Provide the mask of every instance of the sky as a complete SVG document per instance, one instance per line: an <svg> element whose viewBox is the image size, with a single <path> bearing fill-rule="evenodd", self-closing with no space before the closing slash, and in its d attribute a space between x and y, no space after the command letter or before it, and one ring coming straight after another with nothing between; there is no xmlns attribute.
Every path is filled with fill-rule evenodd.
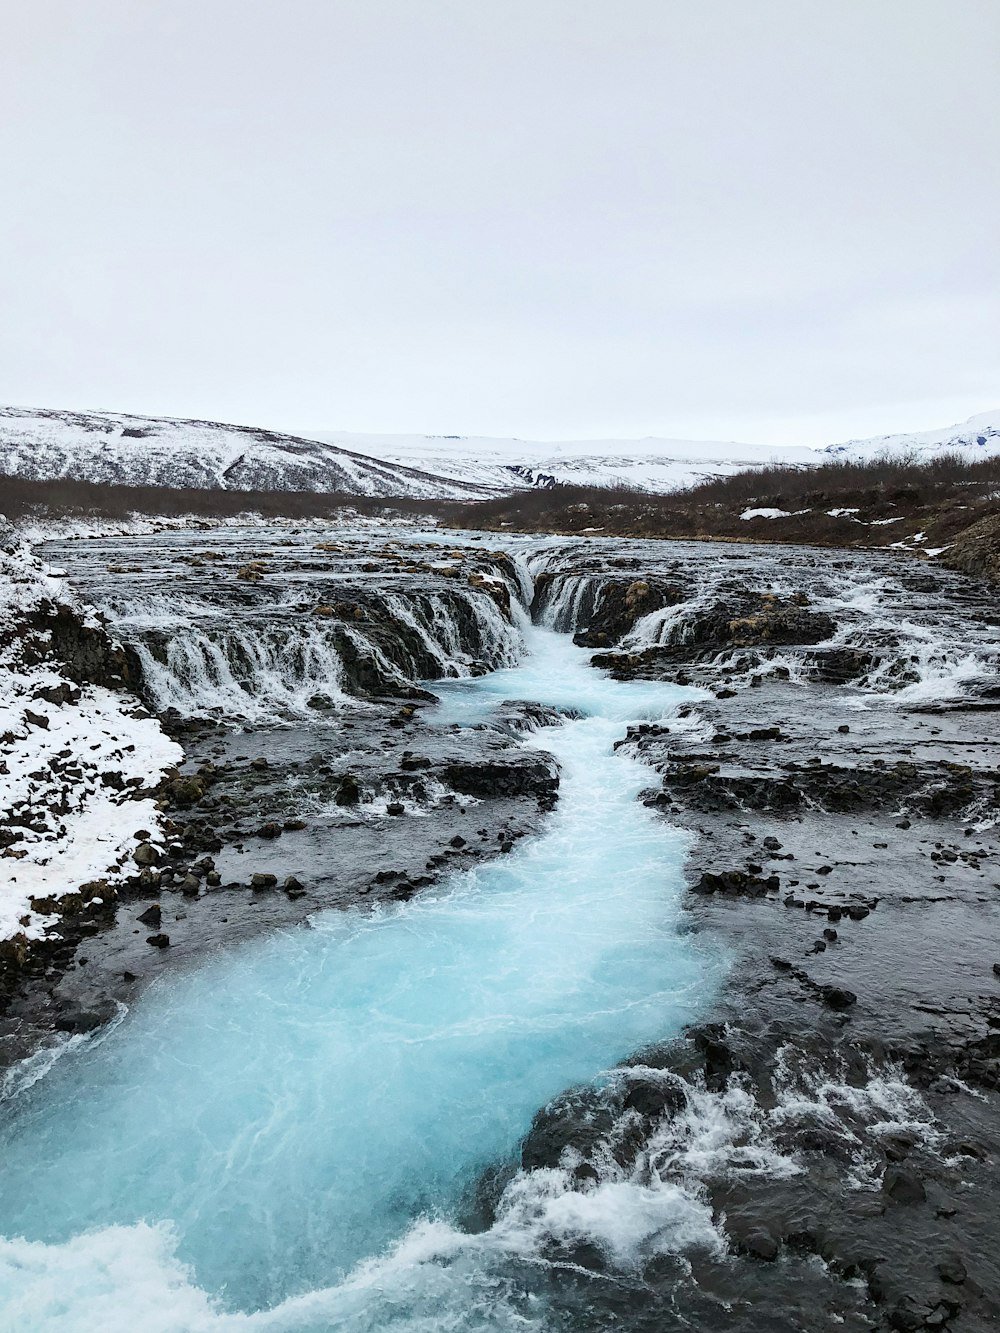
<svg viewBox="0 0 1000 1333"><path fill-rule="evenodd" d="M204 417L289 430L463 433L542 439L657 436L806 444L947 424L1000 405L1000 7L996 0L85 0L3 0L0 90L0 403Z"/></svg>

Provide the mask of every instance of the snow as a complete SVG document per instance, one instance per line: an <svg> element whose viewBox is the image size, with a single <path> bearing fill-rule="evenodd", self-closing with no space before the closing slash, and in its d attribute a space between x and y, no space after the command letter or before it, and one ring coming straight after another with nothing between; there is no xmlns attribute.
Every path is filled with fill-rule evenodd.
<svg viewBox="0 0 1000 1333"><path fill-rule="evenodd" d="M0 409L0 469L5 475L39 479L65 477L106 483L243 490L262 489L322 491L364 496L406 496L414 498L472 498L488 493L459 479L447 479L317 441L266 430L205 421L8 407Z"/></svg>
<svg viewBox="0 0 1000 1333"><path fill-rule="evenodd" d="M420 469L485 488L508 491L560 484L583 486L616 486L658 493L684 488L708 478L722 476L777 461L802 466L817 461L815 451L805 448L657 438L577 440L555 442L476 436L381 435L322 432L317 437L338 447L365 453L394 464Z"/></svg>
<svg viewBox="0 0 1000 1333"><path fill-rule="evenodd" d="M815 466L835 458L868 458L895 452L926 457L956 448L971 457L1000 455L1000 410L981 414L961 424L928 431L853 440L821 448L659 438L544 441L500 437L405 434L373 434L321 431L311 437L206 421L10 407L0 409L0 472L25 477L69 477L120 484L327 491L358 495L436 499L470 499L552 485L613 486L658 493L682 489L700 481L778 462L795 467Z"/></svg>
<svg viewBox="0 0 1000 1333"><path fill-rule="evenodd" d="M883 454L910 454L925 459L944 452L959 451L971 458L1000 456L1000 409L971 416L966 422L925 431L878 436L866 439L856 439L828 446L821 450L819 461L825 461L830 456L858 459L873 458Z"/></svg>
<svg viewBox="0 0 1000 1333"><path fill-rule="evenodd" d="M828 517L847 517L855 515L860 512L859 508L842 507L844 508L835 508L826 512Z"/></svg>
<svg viewBox="0 0 1000 1333"><path fill-rule="evenodd" d="M778 508L748 508L741 513L740 518L744 520L750 520L755 518L774 519L784 518L810 512L807 508L796 511L788 511Z"/></svg>
<svg viewBox="0 0 1000 1333"><path fill-rule="evenodd" d="M1000 414L1000 410L974 416L964 423L931 431L854 440L819 448L660 438L541 441L475 436L379 435L321 431L316 437L335 446L481 486L506 490L547 485L619 486L660 493L688 487L697 482L776 462L797 467L815 466L830 461L831 456L864 458L898 450L927 456L958 448L978 457L1000 452ZM849 516L849 511L834 511L831 516Z"/></svg>
<svg viewBox="0 0 1000 1333"><path fill-rule="evenodd" d="M135 845L134 832L145 827L159 841L159 812L150 796L135 799L136 787L117 790L101 782L103 772L141 788L156 784L163 770L183 758L180 747L165 737L157 721L142 710L133 696L92 685L73 687L73 699L57 704L38 697L38 691L67 684L55 663L26 666L20 656L19 623L43 598L73 604L74 598L49 569L19 546L0 550L0 735L5 736L0 757L0 826L23 835L0 853L0 940L19 934L29 939L41 937L59 918L30 908L32 898L60 897L95 879L115 878Z"/></svg>

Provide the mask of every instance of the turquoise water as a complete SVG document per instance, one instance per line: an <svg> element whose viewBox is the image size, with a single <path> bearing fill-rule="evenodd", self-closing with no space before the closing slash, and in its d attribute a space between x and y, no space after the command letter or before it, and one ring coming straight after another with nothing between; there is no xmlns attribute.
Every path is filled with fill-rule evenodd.
<svg viewBox="0 0 1000 1333"><path fill-rule="evenodd" d="M440 686L442 719L475 723L501 699L529 699L578 709L587 715L531 738L558 757L562 772L560 800L541 835L474 871L458 873L412 901L378 912L323 913L301 928L241 947L152 989L110 1035L66 1053L43 1079L5 1104L0 1133L0 1329L177 1333L202 1330L461 1329L548 1327L541 1299L518 1290L511 1263L530 1259L546 1230L602 1236L619 1247L679 1225L685 1204L672 1196L615 1195L613 1217L594 1215L594 1202L550 1180L536 1197L521 1178L502 1222L484 1235L468 1237L454 1224L462 1199L485 1166L510 1159L537 1109L566 1086L594 1078L640 1045L675 1033L704 999L710 971L677 926L684 841L634 798L650 781L649 770L611 750L630 720L664 717L690 692L664 684L613 682L587 666L588 654L547 629L527 628L524 663L481 679Z"/></svg>

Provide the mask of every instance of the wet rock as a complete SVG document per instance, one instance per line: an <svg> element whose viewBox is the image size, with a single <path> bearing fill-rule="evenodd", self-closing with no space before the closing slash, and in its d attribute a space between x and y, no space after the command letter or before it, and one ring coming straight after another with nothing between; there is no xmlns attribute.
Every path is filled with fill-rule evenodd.
<svg viewBox="0 0 1000 1333"><path fill-rule="evenodd" d="M431 759L424 757L417 757L404 755L400 762L400 769L405 772L409 772L429 769L431 765Z"/></svg>
<svg viewBox="0 0 1000 1333"><path fill-rule="evenodd" d="M842 1011L851 1007L857 1002L857 996L851 991L844 988L830 985L822 987L820 991L824 1003L833 1010Z"/></svg>
<svg viewBox="0 0 1000 1333"><path fill-rule="evenodd" d="M147 944L157 948L162 949L169 947L170 943L170 937L165 933L156 933L148 936L146 940Z"/></svg>
<svg viewBox="0 0 1000 1333"><path fill-rule="evenodd" d="M152 866L160 860L160 853L158 849L149 842L144 842L135 848L132 854L132 858L139 867L145 867Z"/></svg>
<svg viewBox="0 0 1000 1333"><path fill-rule="evenodd" d="M360 784L354 775L346 775L341 780L334 797L335 803L340 806L354 806L359 803L361 794Z"/></svg>
<svg viewBox="0 0 1000 1333"><path fill-rule="evenodd" d="M448 786L466 795L482 798L513 798L532 794L543 800L555 798L558 790L558 772L552 760L547 755L514 753L471 760L449 759L440 770L441 779Z"/></svg>
<svg viewBox="0 0 1000 1333"><path fill-rule="evenodd" d="M74 1005L66 1008L55 1020L53 1026L58 1031L82 1034L92 1032L105 1024L113 1015L115 1011L113 1006L107 1005L96 1008L78 1007Z"/></svg>
<svg viewBox="0 0 1000 1333"><path fill-rule="evenodd" d="M924 1318L923 1323L924 1327L932 1329L942 1329L958 1314L960 1308L957 1304L949 1302L941 1302Z"/></svg>
<svg viewBox="0 0 1000 1333"><path fill-rule="evenodd" d="M901 1205L910 1205L926 1201L926 1190L921 1180L913 1171L903 1167L894 1165L887 1168L883 1176L882 1187L883 1192L893 1203Z"/></svg>
<svg viewBox="0 0 1000 1333"><path fill-rule="evenodd" d="M264 823L258 830L258 836L265 839L275 839L281 836L283 832L283 827L281 823L275 820L271 820Z"/></svg>
<svg viewBox="0 0 1000 1333"><path fill-rule="evenodd" d="M764 878L751 872L737 871L710 872L706 870L692 887L693 892L704 895L718 893L758 898L780 890L780 881L778 876L774 875Z"/></svg>
<svg viewBox="0 0 1000 1333"><path fill-rule="evenodd" d="M277 883L277 876L271 873L265 872L256 872L251 875L250 882L251 889L260 890L276 887Z"/></svg>
<svg viewBox="0 0 1000 1333"><path fill-rule="evenodd" d="M405 808L403 804L399 802L389 802L386 807L386 811L389 816L401 816L405 814Z"/></svg>
<svg viewBox="0 0 1000 1333"><path fill-rule="evenodd" d="M750 1232L740 1241L739 1248L741 1252L751 1257L767 1262L773 1262L778 1258L779 1246L775 1238L761 1228Z"/></svg>
<svg viewBox="0 0 1000 1333"><path fill-rule="evenodd" d="M611 1110L603 1105L596 1090L589 1088L569 1090L536 1114L521 1147L521 1166L526 1170L558 1166L564 1152L571 1148L583 1158L588 1157L612 1128L614 1121Z"/></svg>
<svg viewBox="0 0 1000 1333"><path fill-rule="evenodd" d="M137 920L143 924L152 927L158 927L161 923L162 913L161 908L159 903L154 903L144 911L138 915Z"/></svg>
<svg viewBox="0 0 1000 1333"><path fill-rule="evenodd" d="M166 796L171 805L179 807L186 807L196 804L204 795L203 783L193 776L181 776L166 784Z"/></svg>
<svg viewBox="0 0 1000 1333"><path fill-rule="evenodd" d="M623 1105L625 1109L634 1110L644 1117L655 1119L674 1116L681 1113L687 1107L687 1096L679 1081L664 1078L660 1080L634 1079L630 1081Z"/></svg>
<svg viewBox="0 0 1000 1333"><path fill-rule="evenodd" d="M888 1318L889 1327L902 1333L909 1333L922 1327L924 1322L924 1311L910 1298L904 1296L889 1313Z"/></svg>
<svg viewBox="0 0 1000 1333"><path fill-rule="evenodd" d="M951 1285L959 1285L965 1282L968 1274L966 1267L961 1257L956 1254L938 1262L936 1272L941 1281Z"/></svg>

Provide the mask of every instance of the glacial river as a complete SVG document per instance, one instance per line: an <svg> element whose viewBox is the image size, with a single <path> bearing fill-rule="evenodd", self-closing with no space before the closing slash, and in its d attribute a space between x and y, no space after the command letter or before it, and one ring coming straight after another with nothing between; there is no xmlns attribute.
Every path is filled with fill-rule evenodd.
<svg viewBox="0 0 1000 1333"><path fill-rule="evenodd" d="M560 799L539 837L390 909L321 913L306 927L246 943L155 985L111 1031L73 1046L39 1080L0 1107L0 1329L51 1333L303 1333L307 1330L510 1330L569 1328L552 1304L552 1242L598 1243L625 1270L652 1254L715 1241L709 1209L694 1193L613 1172L585 1192L560 1168L513 1175L489 1230L468 1229L469 1199L484 1170L511 1163L537 1109L568 1086L600 1079L622 1057L678 1031L712 995L717 967L679 927L684 838L634 798L652 781L650 771L612 748L632 720L666 718L692 691L661 683L618 683L593 670L569 636L527 624L521 664L472 680L436 683L442 722L477 723L503 699L535 700L582 714L527 740L556 754L561 768Z"/></svg>

